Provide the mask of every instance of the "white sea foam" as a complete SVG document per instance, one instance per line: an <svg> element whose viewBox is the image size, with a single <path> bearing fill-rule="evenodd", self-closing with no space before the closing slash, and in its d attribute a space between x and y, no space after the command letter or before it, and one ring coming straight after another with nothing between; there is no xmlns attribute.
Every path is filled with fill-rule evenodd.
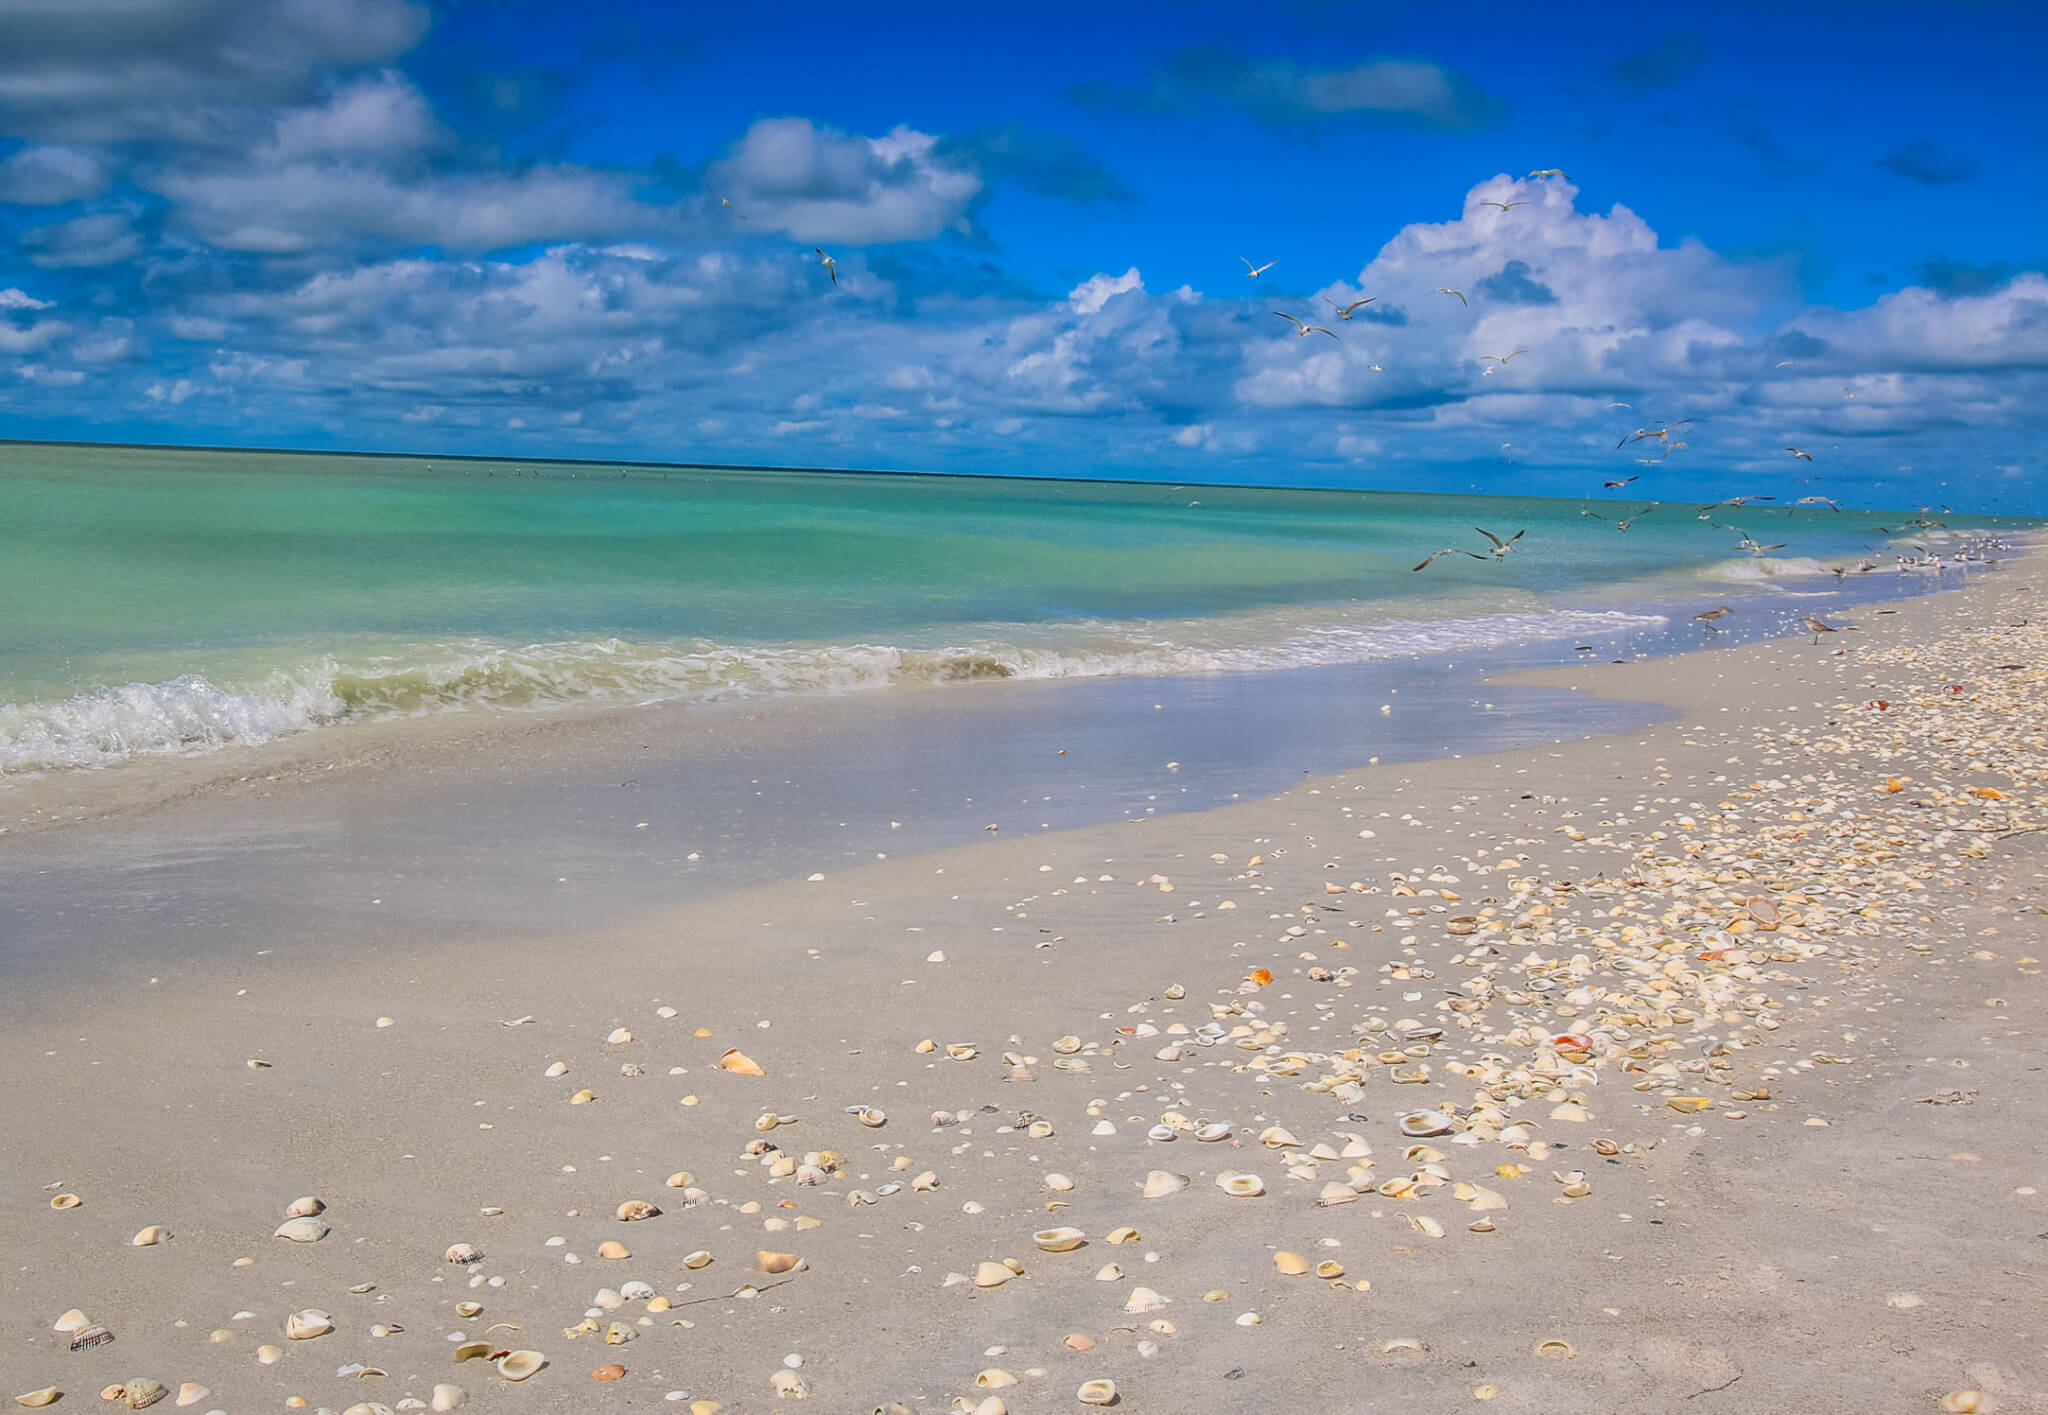
<svg viewBox="0 0 2048 1415"><path fill-rule="evenodd" d="M1563 611L1499 613L1438 620L1288 622L1267 615L1149 624L1130 621L1063 626L1064 643L1024 642L1044 627L943 646L649 644L610 639L509 646L474 640L433 643L350 661L325 656L275 671L261 681L229 685L193 673L165 681L102 687L61 700L0 703L0 773L103 766L137 756L196 753L255 744L336 723L466 709L533 710L584 702L723 702L749 698L847 693L898 685L930 685L994 679L1058 679L1261 672L1625 632L1655 627L1663 618L1615 612Z"/></svg>
<svg viewBox="0 0 2048 1415"><path fill-rule="evenodd" d="M1701 577L1715 581L1745 583L1766 582L1834 574L1832 565L1809 557L1800 556L1779 558L1746 556L1712 563L1702 567L1698 572Z"/></svg>

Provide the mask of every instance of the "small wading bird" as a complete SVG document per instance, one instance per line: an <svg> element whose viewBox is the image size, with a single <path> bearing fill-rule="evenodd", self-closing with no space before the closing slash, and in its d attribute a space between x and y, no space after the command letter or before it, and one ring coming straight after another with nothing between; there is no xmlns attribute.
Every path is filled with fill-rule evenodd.
<svg viewBox="0 0 2048 1415"><path fill-rule="evenodd" d="M819 256L822 264L827 271L833 284L837 285L836 260L820 248L814 248Z"/></svg>
<svg viewBox="0 0 2048 1415"><path fill-rule="evenodd" d="M1296 326L1295 333L1302 338L1312 333L1320 332L1328 335L1334 339L1339 338L1334 332L1319 326L1311 326L1294 316L1278 311L1272 311L1275 315L1287 320Z"/></svg>
<svg viewBox="0 0 2048 1415"><path fill-rule="evenodd" d="M1269 261L1261 265L1255 265L1247 258L1240 256L1240 260L1247 268L1247 278L1257 279L1267 270L1271 269L1276 262Z"/></svg>
<svg viewBox="0 0 2048 1415"><path fill-rule="evenodd" d="M1460 299L1461 304L1469 306L1469 302L1463 292L1457 289L1449 287L1436 287L1436 292L1455 296Z"/></svg>
<svg viewBox="0 0 2048 1415"><path fill-rule="evenodd" d="M1517 200L1504 202L1488 199L1482 199L1481 204L1495 207L1504 212L1517 206L1529 204L1527 200Z"/></svg>
<svg viewBox="0 0 2048 1415"><path fill-rule="evenodd" d="M1703 623L1706 628L1711 629L1717 626L1718 621L1733 611L1725 604L1717 608L1694 615L1694 619Z"/></svg>
<svg viewBox="0 0 2048 1415"><path fill-rule="evenodd" d="M1325 298L1326 302L1331 306L1341 320L1349 321L1353 319L1355 312L1362 307L1375 301L1378 297L1366 297L1341 306L1336 301Z"/></svg>
<svg viewBox="0 0 2048 1415"><path fill-rule="evenodd" d="M1854 626L1833 626L1815 616L1804 616L1804 622L1813 635L1813 644L1818 645L1821 634L1839 632L1843 627L1854 628Z"/></svg>
<svg viewBox="0 0 2048 1415"><path fill-rule="evenodd" d="M1788 446L1785 450L1797 459L1804 460L1809 462L1813 461L1813 457L1808 453L1796 447Z"/></svg>

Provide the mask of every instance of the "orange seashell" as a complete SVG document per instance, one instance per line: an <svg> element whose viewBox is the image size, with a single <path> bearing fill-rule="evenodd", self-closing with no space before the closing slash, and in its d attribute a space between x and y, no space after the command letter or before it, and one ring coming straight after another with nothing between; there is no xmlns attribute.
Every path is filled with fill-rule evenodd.
<svg viewBox="0 0 2048 1415"><path fill-rule="evenodd" d="M599 1381L613 1381L621 1379L626 1373L626 1368L619 1364L610 1364L598 1368L592 1372L592 1379Z"/></svg>
<svg viewBox="0 0 2048 1415"><path fill-rule="evenodd" d="M1273 974L1269 969L1259 968L1253 970L1247 975L1248 981L1261 986L1270 984L1273 980Z"/></svg>
<svg viewBox="0 0 2048 1415"><path fill-rule="evenodd" d="M1971 793L1978 798L1989 800L2002 800L2006 799L2005 793L1993 787L1982 787Z"/></svg>
<svg viewBox="0 0 2048 1415"><path fill-rule="evenodd" d="M1888 793L1900 793L1904 788L1904 783L1896 777L1887 777L1884 790Z"/></svg>
<svg viewBox="0 0 2048 1415"><path fill-rule="evenodd" d="M721 1068L731 1073L755 1076L765 1076L765 1072L758 1063L737 1049L729 1049L719 1059L718 1063Z"/></svg>

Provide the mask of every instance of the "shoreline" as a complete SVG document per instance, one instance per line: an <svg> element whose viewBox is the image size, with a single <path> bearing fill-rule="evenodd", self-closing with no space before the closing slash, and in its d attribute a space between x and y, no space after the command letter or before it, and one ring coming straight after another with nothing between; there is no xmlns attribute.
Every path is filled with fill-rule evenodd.
<svg viewBox="0 0 2048 1415"><path fill-rule="evenodd" d="M2039 1103L2020 1039L2039 1035L2044 918L2024 903L2044 838L1978 828L2031 825L2043 810L2047 754L2023 708L2048 630L2003 627L2039 603L2038 554L1955 593L1867 607L1856 630L1816 649L1802 639L1518 676L1684 714L1665 723L1546 749L1383 765L1198 813L1011 837L744 888L597 933L492 948L368 936L350 956L129 960L129 981L8 1028L8 1132L31 1138L0 1161L0 1239L18 1257L0 1329L19 1386L59 1383L68 1403L113 1380L193 1381L232 1415L293 1395L327 1408L428 1398L436 1382L487 1410L588 1411L625 1401L803 1409L770 1374L806 1382L818 1409L902 1402L926 1413L994 1393L1016 1411L1070 1409L1082 1379L1112 1378L1131 1411L1235 1407L1284 1398L1311 1409L1484 1408L1535 1412L1589 1396L1610 1409L1893 1408L1969 1387L2022 1412L2048 1381L2035 1340L2045 1305L2011 1257L2042 1224ZM520 1384L454 1362L444 1338L499 1319L550 1366ZM293 1194L320 1194L335 1233L305 1245L268 1238ZM600 1288L650 1282L668 1307L597 1298L600 1332L569 1335ZM78 1355L48 1329L67 1306L117 1334ZM284 1313L320 1306L340 1330L308 1342L280 1334ZM1065 1255L1034 1249L1031 1231L1056 1222L1087 1234ZM1283 1275L1274 1250L1345 1269L1329 1278ZM1264 1194L1226 1197L1211 1181L1237 1168L1259 1175ZM1136 1185L1155 1169L1193 1181L1155 1200ZM733 1075L717 1059L728 1047L759 1059L766 1076ZM763 1276L755 1250L789 1250L806 1265ZM1436 1110L1442 1132L1404 1137L1396 1118ZM1026 1274L980 1287L981 1265L1015 1257ZM782 1143L818 1184L746 1147ZM630 1198L670 1210L645 1223L612 1211ZM450 1243L479 1243L474 1269L438 1259ZM52 1212L44 1186L67 1185L84 1203ZM878 1104L888 1119L865 1129L844 1110ZM337 1377L336 1363L368 1362L390 1376ZM1845 1225L1888 1235L1845 1251ZM614 1386L589 1384L597 1366L626 1367ZM1214 1145L1179 1123L1223 1123ZM1136 1244L1109 1244L1117 1225L1141 1229Z"/></svg>

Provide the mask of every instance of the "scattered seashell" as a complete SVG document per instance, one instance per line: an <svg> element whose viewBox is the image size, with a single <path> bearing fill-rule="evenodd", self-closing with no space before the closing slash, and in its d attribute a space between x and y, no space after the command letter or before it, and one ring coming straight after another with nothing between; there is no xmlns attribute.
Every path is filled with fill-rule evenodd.
<svg viewBox="0 0 2048 1415"><path fill-rule="evenodd" d="M92 1325L89 1318L80 1310L75 1308L67 1311L58 1318L51 1329L60 1334L74 1334Z"/></svg>
<svg viewBox="0 0 2048 1415"><path fill-rule="evenodd" d="M50 1405L57 1401L62 1395L61 1389L53 1385L16 1396L15 1400L18 1405L31 1408L38 1408Z"/></svg>
<svg viewBox="0 0 2048 1415"><path fill-rule="evenodd" d="M179 1407L187 1407L205 1399L212 1394L210 1388L197 1383L188 1382L181 1384L173 1404Z"/></svg>
<svg viewBox="0 0 2048 1415"><path fill-rule="evenodd" d="M1311 1269L1311 1265L1307 1259L1298 1253L1283 1250L1273 1254L1272 1261L1277 1271L1284 1275L1295 1276L1306 1275Z"/></svg>
<svg viewBox="0 0 2048 1415"><path fill-rule="evenodd" d="M310 1243L319 1241L331 1232L330 1226L321 1218L310 1216L302 1216L289 1219L275 1230L273 1236L299 1243Z"/></svg>
<svg viewBox="0 0 2048 1415"><path fill-rule="evenodd" d="M1326 1260L1315 1264L1314 1275L1321 1279L1332 1280L1343 1276L1345 1271L1342 1264L1333 1260Z"/></svg>
<svg viewBox="0 0 2048 1415"><path fill-rule="evenodd" d="M656 1205L644 1200L631 1200L620 1203L614 1216L621 1222L633 1222L647 1220L659 1216L662 1211Z"/></svg>
<svg viewBox="0 0 2048 1415"><path fill-rule="evenodd" d="M622 1379L626 1373L626 1368L622 1365L614 1363L597 1368L591 1374L593 1380L608 1382Z"/></svg>
<svg viewBox="0 0 2048 1415"><path fill-rule="evenodd" d="M168 1393L167 1386L151 1378L134 1378L123 1382L123 1398L129 1409L137 1410L149 1407L165 1398Z"/></svg>
<svg viewBox="0 0 2048 1415"><path fill-rule="evenodd" d="M1159 1310L1168 1304L1170 1300L1149 1287L1141 1286L1133 1289L1124 1306L1125 1312L1133 1314L1141 1314Z"/></svg>
<svg viewBox="0 0 2048 1415"><path fill-rule="evenodd" d="M430 1409L436 1412L448 1412L459 1408L466 1398L466 1393L461 1387L446 1383L439 1383L434 1386L430 1398Z"/></svg>
<svg viewBox="0 0 2048 1415"><path fill-rule="evenodd" d="M1981 1391L1974 1389L1963 1389L1944 1395L1937 1404L1939 1409L1952 1415L1972 1415L1988 1409Z"/></svg>
<svg viewBox="0 0 2048 1415"><path fill-rule="evenodd" d="M1075 1188L1075 1182L1068 1176L1062 1173L1053 1172L1046 1175L1044 1181L1047 1188L1056 1192L1069 1192Z"/></svg>
<svg viewBox="0 0 2048 1415"><path fill-rule="evenodd" d="M809 1385L796 1371L781 1367L770 1377L769 1384L776 1395L790 1399L803 1399L809 1394Z"/></svg>
<svg viewBox="0 0 2048 1415"><path fill-rule="evenodd" d="M1577 1355L1576 1349L1569 1343L1560 1339L1547 1339L1538 1343L1534 1349L1536 1356L1554 1359L1570 1359Z"/></svg>
<svg viewBox="0 0 2048 1415"><path fill-rule="evenodd" d="M1246 1173L1239 1173L1218 1177L1218 1185L1225 1193L1234 1197L1254 1197L1262 1195L1266 1192L1262 1181L1257 1175Z"/></svg>
<svg viewBox="0 0 2048 1415"><path fill-rule="evenodd" d="M696 1250L686 1256L681 1260L685 1268L695 1270L708 1266L713 1260L712 1254L704 1250Z"/></svg>
<svg viewBox="0 0 2048 1415"><path fill-rule="evenodd" d="M1194 1131L1194 1137L1198 1142L1213 1143L1229 1138L1232 1133L1232 1126L1219 1122L1201 1125Z"/></svg>
<svg viewBox="0 0 2048 1415"><path fill-rule="evenodd" d="M497 1358L494 1364L501 1375L511 1381L523 1381L542 1369L547 1363L543 1353L532 1350L512 1350Z"/></svg>
<svg viewBox="0 0 2048 1415"><path fill-rule="evenodd" d="M287 1218L311 1217L322 1214L327 1206L318 1196L304 1196L293 1201L284 1211Z"/></svg>
<svg viewBox="0 0 2048 1415"><path fill-rule="evenodd" d="M73 1334L69 1343L69 1349L74 1352L84 1351L114 1341L114 1334L107 1328L96 1324L86 1326Z"/></svg>
<svg viewBox="0 0 2048 1415"><path fill-rule="evenodd" d="M886 1124L887 1118L886 1112L876 1107L862 1107L854 1111L859 1123L868 1128L879 1128Z"/></svg>
<svg viewBox="0 0 2048 1415"><path fill-rule="evenodd" d="M1123 1269L1116 1263L1106 1263L1095 1274L1095 1280L1101 1282L1110 1282L1122 1280L1124 1274Z"/></svg>
<svg viewBox="0 0 2048 1415"><path fill-rule="evenodd" d="M1082 1333L1070 1333L1062 1339L1062 1345L1068 1349L1079 1352L1084 1352L1094 1349L1096 1343L1092 1337Z"/></svg>
<svg viewBox="0 0 2048 1415"><path fill-rule="evenodd" d="M464 1318L473 1318L481 1314L484 1309L482 1304L472 1301L457 1302L455 1309L458 1315Z"/></svg>
<svg viewBox="0 0 2048 1415"><path fill-rule="evenodd" d="M1129 1226L1120 1226L1110 1231L1106 1238L1107 1242L1114 1245L1121 1244L1135 1243L1141 1240L1141 1234L1137 1228Z"/></svg>
<svg viewBox="0 0 2048 1415"><path fill-rule="evenodd" d="M484 1259L484 1251L472 1244L458 1243L448 1248L444 1254L444 1262L457 1265L468 1265L480 1262Z"/></svg>
<svg viewBox="0 0 2048 1415"><path fill-rule="evenodd" d="M1327 1207L1353 1202L1359 1197L1358 1192L1346 1184L1331 1182L1325 1184L1319 1194L1316 1202L1318 1206Z"/></svg>
<svg viewBox="0 0 2048 1415"><path fill-rule="evenodd" d="M1085 1245L1086 1239L1083 1230L1072 1227L1056 1227L1033 1233L1033 1243L1042 1250L1049 1252L1068 1252Z"/></svg>
<svg viewBox="0 0 2048 1415"><path fill-rule="evenodd" d="M1076 1397L1080 1403L1095 1406L1110 1406L1118 1403L1120 1396L1114 1381L1107 1379L1092 1379L1079 1386Z"/></svg>
<svg viewBox="0 0 2048 1415"><path fill-rule="evenodd" d="M1418 1110L1402 1114L1398 1121L1398 1128L1403 1135L1412 1138L1421 1138L1450 1133L1454 1127L1450 1118L1437 1111L1429 1110Z"/></svg>
<svg viewBox="0 0 2048 1415"><path fill-rule="evenodd" d="M491 1343L481 1342L471 1342L456 1346L452 1354L454 1361L458 1363L481 1359L489 1359L495 1349Z"/></svg>
<svg viewBox="0 0 2048 1415"><path fill-rule="evenodd" d="M83 1202L82 1198L75 1194L66 1192L54 1195L49 1201L49 1207L55 1210L70 1210L81 1206Z"/></svg>
<svg viewBox="0 0 2048 1415"><path fill-rule="evenodd" d="M946 1044L945 1050L948 1057L956 1061L966 1061L974 1059L978 1054L978 1047L971 1043Z"/></svg>
<svg viewBox="0 0 2048 1415"><path fill-rule="evenodd" d="M1258 1312L1247 1312L1239 1315L1235 1320L1235 1324L1242 1327L1253 1327L1261 1324L1262 1318Z"/></svg>
<svg viewBox="0 0 2048 1415"><path fill-rule="evenodd" d="M283 1349L277 1346L268 1344L257 1347L256 1356L259 1364L268 1365L273 1365L283 1358Z"/></svg>
<svg viewBox="0 0 2048 1415"><path fill-rule="evenodd" d="M992 1288L1000 1286L1012 1280L1018 1274L1003 1263L991 1261L983 1261L977 1265L972 1279L975 1286L982 1288Z"/></svg>
<svg viewBox="0 0 2048 1415"><path fill-rule="evenodd" d="M288 1315L285 1325L285 1334L292 1340L309 1340L332 1332L335 1328L331 1315L316 1309L305 1309Z"/></svg>
<svg viewBox="0 0 2048 1415"><path fill-rule="evenodd" d="M1189 1181L1188 1177L1154 1169L1146 1177L1141 1186L1142 1196L1149 1199L1159 1198L1184 1190Z"/></svg>
<svg viewBox="0 0 2048 1415"><path fill-rule="evenodd" d="M1258 1137L1260 1144L1270 1149L1281 1149L1299 1146L1299 1140L1286 1128L1276 1125L1267 1127Z"/></svg>
<svg viewBox="0 0 2048 1415"><path fill-rule="evenodd" d="M990 1368L977 1373L974 1382L977 1388L988 1389L1006 1388L1018 1384L1016 1376L1008 1371L996 1368Z"/></svg>
<svg viewBox="0 0 2048 1415"><path fill-rule="evenodd" d="M615 1261L627 1259L632 1256L630 1250L615 1240L608 1240L598 1245L596 1252L599 1259Z"/></svg>
<svg viewBox="0 0 2048 1415"><path fill-rule="evenodd" d="M730 1073L753 1076L765 1076L765 1072L758 1063L737 1049L730 1049L721 1055L718 1061L720 1068Z"/></svg>
<svg viewBox="0 0 2048 1415"><path fill-rule="evenodd" d="M169 1230L161 1225L150 1225L137 1232L131 1240L131 1245L139 1247L156 1246L171 1236Z"/></svg>
<svg viewBox="0 0 2048 1415"><path fill-rule="evenodd" d="M757 1268L764 1273L777 1274L799 1270L803 1265L802 1260L793 1254L760 1249L755 1255Z"/></svg>

